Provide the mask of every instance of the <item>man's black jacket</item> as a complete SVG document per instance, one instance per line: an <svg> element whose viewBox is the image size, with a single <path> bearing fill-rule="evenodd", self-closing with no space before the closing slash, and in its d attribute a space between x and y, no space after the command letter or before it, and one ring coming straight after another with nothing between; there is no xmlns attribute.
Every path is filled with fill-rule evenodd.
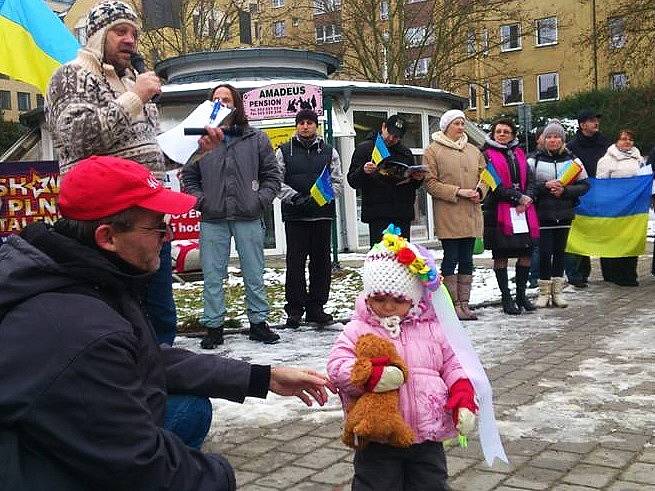
<svg viewBox="0 0 655 491"><path fill-rule="evenodd" d="M366 174L363 169L364 164L370 161L375 143L376 133L368 139L363 141L356 147L352 157L347 177L349 185L356 189L361 189L362 194L361 211L361 221L366 223L387 218L391 223L395 220L413 220L416 191L421 185L422 181L411 179L406 183L398 185L396 182L377 173ZM391 157L410 166L415 164L411 151L400 143L388 147Z"/></svg>
<svg viewBox="0 0 655 491"><path fill-rule="evenodd" d="M210 355L199 355L180 349L159 347L141 307L142 288L148 275L137 274L126 264L40 224L29 226L21 237L13 236L0 249L0 446L0 491L152 490L226 490L235 488L234 472L224 458L188 448L176 435L162 429L167 392L219 397L241 402L248 394L263 396L268 386L269 369Z"/></svg>

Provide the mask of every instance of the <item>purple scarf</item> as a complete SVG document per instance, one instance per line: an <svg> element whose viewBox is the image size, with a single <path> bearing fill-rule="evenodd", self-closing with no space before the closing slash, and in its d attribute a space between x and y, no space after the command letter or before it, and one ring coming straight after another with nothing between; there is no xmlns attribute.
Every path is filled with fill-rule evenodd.
<svg viewBox="0 0 655 491"><path fill-rule="evenodd" d="M496 148L490 147L485 150L486 155L501 179L501 186L508 188L512 188L512 183L511 174L509 164L502 151ZM510 211L512 204L504 201L499 201L496 206L497 216L497 223L504 235L509 236L513 235L513 228L511 220ZM521 148L517 146L509 150L514 153L519 172L520 190L524 193L527 186L528 167L525 154ZM526 216L531 239L539 239L539 223L534 203L526 209Z"/></svg>

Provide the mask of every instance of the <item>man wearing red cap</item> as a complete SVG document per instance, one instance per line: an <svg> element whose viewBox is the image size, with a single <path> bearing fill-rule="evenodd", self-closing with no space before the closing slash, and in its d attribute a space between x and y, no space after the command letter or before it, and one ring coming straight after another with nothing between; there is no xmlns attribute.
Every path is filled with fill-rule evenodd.
<svg viewBox="0 0 655 491"><path fill-rule="evenodd" d="M62 179L59 204L62 217L52 228L41 222L27 226L19 236L11 236L0 251L0 424L0 457L3 489L68 491L102 489L235 490L234 470L222 456L197 451L210 426L211 408L207 396L242 402L246 396L265 397L269 390L281 395L295 395L310 406L312 397L322 406L327 399L326 386L332 388L326 378L310 370L264 366L158 345L151 325L142 307L145 282L159 266L159 252L171 233L164 214L183 214L195 204L195 197L163 188L151 172L139 164L116 157L93 157L83 160ZM181 429L195 435L195 441L186 445L176 434L166 429L165 404L173 393L184 394L193 403L210 407L206 419Z"/></svg>

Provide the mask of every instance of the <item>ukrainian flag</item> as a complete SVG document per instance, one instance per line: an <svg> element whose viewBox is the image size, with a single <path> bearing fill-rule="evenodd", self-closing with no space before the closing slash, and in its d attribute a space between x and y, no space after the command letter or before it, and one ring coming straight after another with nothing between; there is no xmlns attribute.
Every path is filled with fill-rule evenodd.
<svg viewBox="0 0 655 491"><path fill-rule="evenodd" d="M323 206L333 201L334 199L334 191L330 177L330 173L327 164L313 185L310 190L310 194L319 206Z"/></svg>
<svg viewBox="0 0 655 491"><path fill-rule="evenodd" d="M0 72L35 86L44 93L52 73L61 65L75 58L79 44L63 23L42 0L0 0Z"/></svg>
<svg viewBox="0 0 655 491"><path fill-rule="evenodd" d="M568 237L566 252L590 256L609 257L629 257L643 254L645 249L648 215L653 183L653 175L649 174L625 178L603 179L589 178L590 186L589 192L582 196Z"/></svg>
<svg viewBox="0 0 655 491"><path fill-rule="evenodd" d="M379 132L376 139L374 148L372 154L372 161L375 165L379 165L382 160L390 156L390 153L380 133Z"/></svg>
<svg viewBox="0 0 655 491"><path fill-rule="evenodd" d="M487 162L486 168L481 172L480 177L480 181L484 182L493 192L501 183L501 179L498 175L493 165L489 162Z"/></svg>

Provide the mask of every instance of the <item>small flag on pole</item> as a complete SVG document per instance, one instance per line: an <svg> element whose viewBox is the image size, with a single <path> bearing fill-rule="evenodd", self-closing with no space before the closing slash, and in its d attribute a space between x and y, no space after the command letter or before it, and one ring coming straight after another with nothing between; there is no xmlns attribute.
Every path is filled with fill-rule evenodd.
<svg viewBox="0 0 655 491"><path fill-rule="evenodd" d="M390 153L380 133L378 134L372 154L372 161L375 165L379 165L382 160L390 156Z"/></svg>
<svg viewBox="0 0 655 491"><path fill-rule="evenodd" d="M581 163L576 159L569 162L563 169L558 179L564 187L574 182L582 171L583 167Z"/></svg>
<svg viewBox="0 0 655 491"><path fill-rule="evenodd" d="M480 181L483 182L493 191L501 184L501 180L492 164L488 162L485 169L481 172L480 177Z"/></svg>
<svg viewBox="0 0 655 491"><path fill-rule="evenodd" d="M334 199L334 191L330 177L330 173L327 164L313 185L310 190L310 194L319 206L323 206L333 201Z"/></svg>

